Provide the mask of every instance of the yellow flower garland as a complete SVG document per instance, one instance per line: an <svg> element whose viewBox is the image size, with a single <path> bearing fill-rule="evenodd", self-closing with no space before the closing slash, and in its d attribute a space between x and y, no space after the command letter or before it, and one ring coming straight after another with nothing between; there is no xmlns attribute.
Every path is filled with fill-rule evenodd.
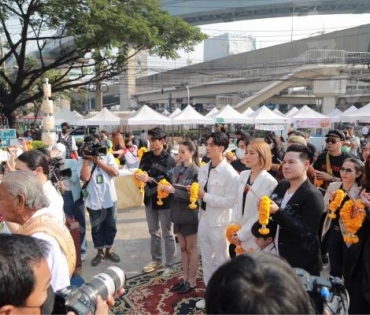
<svg viewBox="0 0 370 315"><path fill-rule="evenodd" d="M320 187L324 184L324 180L322 179L316 179L315 185L317 186L315 187Z"/></svg>
<svg viewBox="0 0 370 315"><path fill-rule="evenodd" d="M335 195L334 199L330 202L329 207L330 213L329 211L328 217L331 219L335 219L336 217L336 216L335 212L337 211L344 199L346 194L345 193L342 189L338 189L335 193Z"/></svg>
<svg viewBox="0 0 370 315"><path fill-rule="evenodd" d="M157 201L157 205L163 205L163 203L162 199L167 198L169 195L169 193L158 188L157 189L157 196L158 200ZM168 186L171 184L164 178L160 180L159 183L160 184Z"/></svg>
<svg viewBox="0 0 370 315"><path fill-rule="evenodd" d="M197 182L193 182L190 186L190 196L189 200L190 200L189 208L194 210L195 209L197 208L196 202L198 199L199 187L199 183Z"/></svg>
<svg viewBox="0 0 370 315"><path fill-rule="evenodd" d="M137 179L135 175L138 174L146 174L146 172L141 170L142 169L138 169L134 171L133 175L133 179L136 186L139 187L141 195L142 194L144 194L144 192L145 182L143 182Z"/></svg>
<svg viewBox="0 0 370 315"><path fill-rule="evenodd" d="M207 164L206 162L202 161L201 160L200 166L203 166Z"/></svg>
<svg viewBox="0 0 370 315"><path fill-rule="evenodd" d="M229 225L228 225L226 229L226 237L229 243L236 245L235 253L240 254L244 253L245 251L241 245L240 243L235 243L232 238L232 235L238 232L241 228L241 227L239 224L233 223Z"/></svg>
<svg viewBox="0 0 370 315"><path fill-rule="evenodd" d="M340 212L340 216L343 222L345 229L345 233L343 237L345 243L350 244L358 243L359 239L356 234L362 225L366 215L366 212L364 211L365 207L361 200L356 198L355 203L351 200L346 201L343 206ZM360 209L355 215L354 212L355 208Z"/></svg>
<svg viewBox="0 0 370 315"><path fill-rule="evenodd" d="M138 151L137 155L140 160L141 160L142 157L144 153L148 151L146 147L141 147Z"/></svg>
<svg viewBox="0 0 370 315"><path fill-rule="evenodd" d="M270 205L271 207L270 198L267 196L262 196L259 202L259 223L263 226L258 230L261 235L266 235L271 231L265 226L269 224L270 211Z"/></svg>

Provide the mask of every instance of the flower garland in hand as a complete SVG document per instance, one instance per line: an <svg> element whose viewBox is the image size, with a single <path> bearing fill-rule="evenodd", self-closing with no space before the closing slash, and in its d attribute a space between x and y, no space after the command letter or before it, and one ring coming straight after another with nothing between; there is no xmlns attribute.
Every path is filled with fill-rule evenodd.
<svg viewBox="0 0 370 315"><path fill-rule="evenodd" d="M259 222L261 225L262 226L258 231L261 235L265 235L269 234L270 230L265 226L267 226L269 222L270 212L270 205L271 207L270 198L267 196L263 196L260 198L259 205Z"/></svg>
<svg viewBox="0 0 370 315"><path fill-rule="evenodd" d="M327 216L331 219L335 219L336 218L336 214L335 213L338 209L342 203L344 198L345 198L345 193L342 189L338 189L335 193L334 199L330 202L329 207L330 212Z"/></svg>
<svg viewBox="0 0 370 315"><path fill-rule="evenodd" d="M137 155L140 161L141 159L144 154L145 153L147 152L147 148L145 147L141 147L138 151Z"/></svg>
<svg viewBox="0 0 370 315"><path fill-rule="evenodd" d="M163 203L162 199L167 198L169 195L169 193L158 188L160 187L158 185L157 190L157 196L158 200L157 201L157 205L163 205ZM171 184L164 178L159 181L159 184L168 186Z"/></svg>
<svg viewBox="0 0 370 315"><path fill-rule="evenodd" d="M360 198L355 200L356 201L350 200L346 201L343 206L340 212L340 216L344 225L345 229L345 233L343 237L345 244L351 244L358 243L359 239L356 234L362 225L366 215L366 212L364 211L365 207Z"/></svg>
<svg viewBox="0 0 370 315"><path fill-rule="evenodd" d="M228 225L226 229L226 237L229 243L236 245L235 253L237 254L241 254L245 252L245 251L241 245L241 243L237 243L232 239L232 235L238 232L241 228L241 227L239 224L233 223L229 225Z"/></svg>
<svg viewBox="0 0 370 315"><path fill-rule="evenodd" d="M144 194L144 190L145 182L143 182L139 180L136 178L136 174L146 174L146 172L141 170L142 169L138 169L134 171L133 175L133 179L136 186L139 187L141 195L142 194Z"/></svg>
<svg viewBox="0 0 370 315"><path fill-rule="evenodd" d="M315 184L316 187L320 187L324 184L324 180L322 179L316 179Z"/></svg>
<svg viewBox="0 0 370 315"><path fill-rule="evenodd" d="M190 195L189 201L190 200L189 208L193 210L197 208L196 201L198 200L199 196L198 197L199 191L199 183L197 182L193 182L190 186L190 191L189 189Z"/></svg>

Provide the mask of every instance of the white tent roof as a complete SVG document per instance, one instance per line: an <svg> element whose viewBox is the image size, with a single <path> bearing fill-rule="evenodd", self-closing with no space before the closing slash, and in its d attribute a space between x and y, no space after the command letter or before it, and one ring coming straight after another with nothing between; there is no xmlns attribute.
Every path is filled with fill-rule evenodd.
<svg viewBox="0 0 370 315"><path fill-rule="evenodd" d="M172 118L172 124L175 125L196 124L214 124L214 120L210 117L206 117L201 114L194 109L191 105L187 105L185 109L181 111L181 113L173 117Z"/></svg>
<svg viewBox="0 0 370 315"><path fill-rule="evenodd" d="M300 109L300 110L291 116L289 117L293 123L294 123L297 128L312 127L322 127L324 128L329 127L331 122L332 122L332 118L319 113L305 105Z"/></svg>
<svg viewBox="0 0 370 315"><path fill-rule="evenodd" d="M292 107L285 115L285 117L290 117L297 112L298 112L298 109L296 107Z"/></svg>
<svg viewBox="0 0 370 315"><path fill-rule="evenodd" d="M252 108L250 107L248 107L242 114L243 116L247 116L253 113L254 112Z"/></svg>
<svg viewBox="0 0 370 315"><path fill-rule="evenodd" d="M352 119L353 122L353 118L351 118L348 117L348 115L356 113L358 110L353 104L352 106L345 110L341 115L341 122L350 122L351 120Z"/></svg>
<svg viewBox="0 0 370 315"><path fill-rule="evenodd" d="M326 116L331 117L333 123L334 122L339 122L340 120L340 119L342 112L337 108L336 107L333 111L327 114L326 115Z"/></svg>
<svg viewBox="0 0 370 315"><path fill-rule="evenodd" d="M162 113L162 115L169 116L170 114L170 113L166 108Z"/></svg>
<svg viewBox="0 0 370 315"><path fill-rule="evenodd" d="M163 125L171 125L171 119L157 112L146 105L143 105L134 115L128 118L123 120L124 123L128 125L154 125L158 124Z"/></svg>
<svg viewBox="0 0 370 315"><path fill-rule="evenodd" d="M253 123L258 124L275 124L273 123L280 124L289 123L289 118L284 117L277 114L272 111L265 106L262 106L257 110L253 113L248 116L248 118L251 118Z"/></svg>
<svg viewBox="0 0 370 315"><path fill-rule="evenodd" d="M206 117L212 116L218 112L218 110L215 106L213 109L206 114Z"/></svg>
<svg viewBox="0 0 370 315"><path fill-rule="evenodd" d="M181 109L177 108L169 115L169 117L173 117L181 113Z"/></svg>
<svg viewBox="0 0 370 315"><path fill-rule="evenodd" d="M213 117L215 123L241 123L245 124L252 123L250 119L248 117L244 116L229 105L226 105L219 111L214 115L209 117Z"/></svg>
<svg viewBox="0 0 370 315"><path fill-rule="evenodd" d="M73 110L72 113L74 113L77 117L82 118L84 118L84 116L79 113L75 110Z"/></svg>
<svg viewBox="0 0 370 315"><path fill-rule="evenodd" d="M284 117L286 116L276 108L272 111L275 113L281 116L285 116Z"/></svg>
<svg viewBox="0 0 370 315"><path fill-rule="evenodd" d="M366 105L354 112L346 115L346 116L350 121L369 122L370 122L370 103L369 103Z"/></svg>
<svg viewBox="0 0 370 315"><path fill-rule="evenodd" d="M64 122L67 122L72 125L85 125L85 120L82 115L81 117L80 117L73 112L65 108L62 109L54 115L55 126L56 125L60 125Z"/></svg>
<svg viewBox="0 0 370 315"><path fill-rule="evenodd" d="M99 113L94 116L90 118L85 120L86 125L116 125L114 126L120 125L121 121L121 118L117 116L104 107Z"/></svg>

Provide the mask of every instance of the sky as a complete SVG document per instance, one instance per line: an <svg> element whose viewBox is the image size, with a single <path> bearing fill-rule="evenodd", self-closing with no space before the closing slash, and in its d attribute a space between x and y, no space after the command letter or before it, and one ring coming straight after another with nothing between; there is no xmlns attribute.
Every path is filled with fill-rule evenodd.
<svg viewBox="0 0 370 315"><path fill-rule="evenodd" d="M280 44L312 36L318 36L323 32L328 33L365 24L370 24L370 14L338 14L336 15L314 15L264 19L223 23L200 26L201 30L210 37L217 36L226 33L231 33L241 35L249 35L256 38L256 48L258 49ZM188 62L193 64L198 63L203 61L203 42L195 47L194 52L188 54L183 51L179 51L181 58L175 61L151 57L148 58L148 64L150 69L155 71L166 70L186 66Z"/></svg>

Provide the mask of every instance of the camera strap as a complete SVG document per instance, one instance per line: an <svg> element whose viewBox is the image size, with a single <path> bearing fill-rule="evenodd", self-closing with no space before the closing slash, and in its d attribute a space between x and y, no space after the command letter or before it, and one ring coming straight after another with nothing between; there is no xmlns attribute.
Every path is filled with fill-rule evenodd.
<svg viewBox="0 0 370 315"><path fill-rule="evenodd" d="M82 187L82 189L86 189L88 184L89 184L90 181L92 177L93 173L95 170L97 166L97 165L95 162L94 165L91 171L91 174L89 180L84 183Z"/></svg>

